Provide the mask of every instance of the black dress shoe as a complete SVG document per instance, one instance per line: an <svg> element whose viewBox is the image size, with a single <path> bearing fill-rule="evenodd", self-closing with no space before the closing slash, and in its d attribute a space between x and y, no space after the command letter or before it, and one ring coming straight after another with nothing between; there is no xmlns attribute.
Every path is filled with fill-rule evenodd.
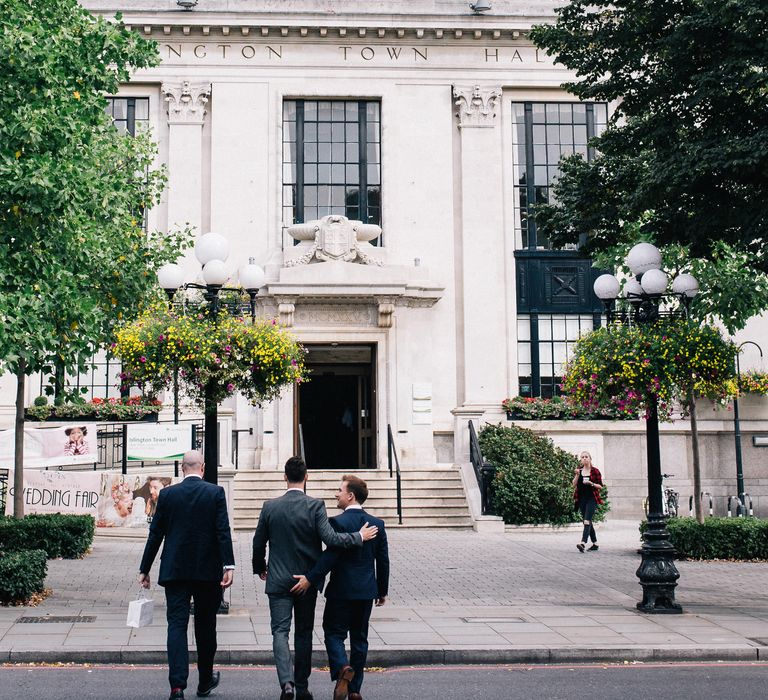
<svg viewBox="0 0 768 700"><path fill-rule="evenodd" d="M183 689L178 688L176 689L172 689L171 693L168 700L183 700L184 696Z"/></svg>
<svg viewBox="0 0 768 700"><path fill-rule="evenodd" d="M312 693L308 691L297 691L296 700L314 700Z"/></svg>
<svg viewBox="0 0 768 700"><path fill-rule="evenodd" d="M289 682L284 685L281 693L280 700L296 700L296 694L294 684Z"/></svg>
<svg viewBox="0 0 768 700"><path fill-rule="evenodd" d="M220 672L216 671L212 675L209 681L205 683L201 683L198 685L197 694L198 697L206 697L210 695L211 691L217 687L220 681Z"/></svg>
<svg viewBox="0 0 768 700"><path fill-rule="evenodd" d="M599 549L599 547L597 543L593 543L592 546L589 547L587 551L598 551Z"/></svg>

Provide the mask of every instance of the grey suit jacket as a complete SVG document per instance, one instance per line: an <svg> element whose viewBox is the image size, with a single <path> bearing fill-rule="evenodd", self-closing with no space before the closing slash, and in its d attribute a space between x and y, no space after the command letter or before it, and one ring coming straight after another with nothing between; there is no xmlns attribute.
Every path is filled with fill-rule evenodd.
<svg viewBox="0 0 768 700"><path fill-rule="evenodd" d="M329 546L347 548L363 546L360 533L337 533L329 523L324 503L297 490L289 490L282 496L264 503L253 540L253 574L260 574L267 570L266 594L287 594L296 582L292 575L303 574L312 568L322 553L322 542ZM269 562L266 561L266 550L269 544Z"/></svg>

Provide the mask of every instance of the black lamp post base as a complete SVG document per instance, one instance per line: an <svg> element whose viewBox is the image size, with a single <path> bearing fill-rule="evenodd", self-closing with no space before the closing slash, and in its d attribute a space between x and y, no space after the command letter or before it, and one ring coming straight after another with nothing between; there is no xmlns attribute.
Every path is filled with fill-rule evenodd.
<svg viewBox="0 0 768 700"><path fill-rule="evenodd" d="M679 614L683 612L682 608L675 600L675 589L680 575L674 562L675 550L669 540L669 533L666 529L664 516L649 516L648 528L643 535L643 545L641 551L642 561L636 573L643 589L643 600L636 605L639 611L651 614Z"/></svg>

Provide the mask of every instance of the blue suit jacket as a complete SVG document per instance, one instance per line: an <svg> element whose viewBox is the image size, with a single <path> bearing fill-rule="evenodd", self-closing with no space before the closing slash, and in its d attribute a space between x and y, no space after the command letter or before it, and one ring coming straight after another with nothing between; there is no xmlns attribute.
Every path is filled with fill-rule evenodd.
<svg viewBox="0 0 768 700"><path fill-rule="evenodd" d="M156 510L149 530L149 534L140 567L140 573L148 574L161 543L165 541L162 553L158 582L161 586L173 581L221 581L224 565L234 565L234 559L225 494L222 488L195 477L187 477L182 482L160 490Z"/></svg>
<svg viewBox="0 0 768 700"><path fill-rule="evenodd" d="M367 522L378 527L378 534L374 539L364 542L362 548L341 550L334 547L326 549L318 561L305 576L320 590L324 579L330 570L331 576L324 595L329 599L358 600L372 600L388 596L389 571L388 545L384 522L360 509L348 509L340 515L330 519L331 526L338 532L357 532Z"/></svg>

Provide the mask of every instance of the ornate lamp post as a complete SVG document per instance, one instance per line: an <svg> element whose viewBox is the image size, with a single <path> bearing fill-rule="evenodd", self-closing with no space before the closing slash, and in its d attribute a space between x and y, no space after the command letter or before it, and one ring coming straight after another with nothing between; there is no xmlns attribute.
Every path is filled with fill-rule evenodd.
<svg viewBox="0 0 768 700"><path fill-rule="evenodd" d="M654 391L647 398L646 438L648 499L649 505L648 526L643 536L642 560L637 572L643 591L643 600L636 605L639 610L648 613L682 613L682 608L675 600L675 590L679 573L674 562L675 552L666 529L666 517L663 513L661 465L658 417L658 398ZM698 281L690 274L677 275L668 293L668 277L661 269L661 254L655 246L641 242L629 252L626 262L635 278L627 281L624 286L624 299L630 307L619 315L620 322L644 324L655 323L662 315L687 317L690 301L698 292ZM599 277L594 284L595 295L605 304L608 321L613 321L615 304L619 295L620 283L613 275L607 274Z"/></svg>
<svg viewBox="0 0 768 700"><path fill-rule="evenodd" d="M159 283L168 296L169 303L173 303L174 298L178 290L197 289L203 290L203 295L208 309L210 322L215 325L218 321L219 305L219 292L224 291L240 292L240 289L224 286L229 277L229 269L226 263L229 253L229 244L223 236L212 231L200 237L195 246L195 254L202 267L202 274L205 285L189 282L184 283L184 272L178 264L168 264L161 267L157 274ZM218 480L219 450L218 419L218 405L215 397L217 388L213 380L209 380L205 387L204 418L204 459L206 467L204 476L207 481L216 484ZM252 321L255 317L255 301L259 288L264 285L265 278L264 271L251 258L248 264L240 269L239 276L242 287L249 295ZM177 382L174 386L175 419L177 419L178 411Z"/></svg>

